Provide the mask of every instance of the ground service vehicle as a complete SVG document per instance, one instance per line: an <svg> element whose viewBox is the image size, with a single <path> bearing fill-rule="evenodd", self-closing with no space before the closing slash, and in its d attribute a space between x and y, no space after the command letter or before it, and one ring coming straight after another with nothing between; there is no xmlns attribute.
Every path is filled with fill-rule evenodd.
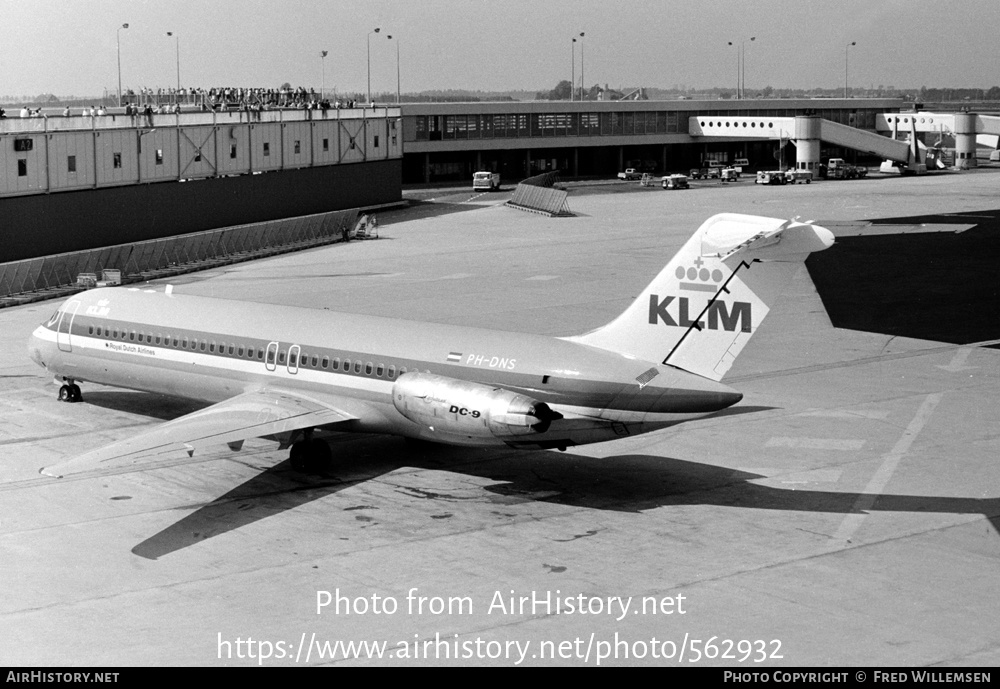
<svg viewBox="0 0 1000 689"><path fill-rule="evenodd" d="M810 184L814 175L811 170L788 170L784 172L787 183L796 184L802 182Z"/></svg>
<svg viewBox="0 0 1000 689"><path fill-rule="evenodd" d="M720 180L725 183L725 182L738 181L739 176L735 168L731 167L728 167L721 170L720 175Z"/></svg>
<svg viewBox="0 0 1000 689"><path fill-rule="evenodd" d="M495 172L484 171L474 172L473 179L473 190L483 190L492 191L499 190L500 186L500 174Z"/></svg>
<svg viewBox="0 0 1000 689"><path fill-rule="evenodd" d="M689 172L689 177L692 179L698 179L707 178L707 169L701 168L692 168Z"/></svg>
<svg viewBox="0 0 1000 689"><path fill-rule="evenodd" d="M718 161L705 161L706 175L707 178L719 178L722 169L726 167L726 164Z"/></svg>
<svg viewBox="0 0 1000 689"><path fill-rule="evenodd" d="M685 189L689 188L689 184L688 177L682 174L674 174L662 177L662 185L663 189Z"/></svg>
<svg viewBox="0 0 1000 689"><path fill-rule="evenodd" d="M772 171L758 171L755 181L756 184L778 184L783 185L787 183L785 172L778 170Z"/></svg>
<svg viewBox="0 0 1000 689"><path fill-rule="evenodd" d="M642 173L635 168L628 168L623 172L619 172L617 176L619 180L620 179L629 181L641 179Z"/></svg>
<svg viewBox="0 0 1000 689"><path fill-rule="evenodd" d="M843 158L830 158L828 162L827 171L827 177L837 179L851 179L862 178L867 175L867 168L855 166L847 163Z"/></svg>

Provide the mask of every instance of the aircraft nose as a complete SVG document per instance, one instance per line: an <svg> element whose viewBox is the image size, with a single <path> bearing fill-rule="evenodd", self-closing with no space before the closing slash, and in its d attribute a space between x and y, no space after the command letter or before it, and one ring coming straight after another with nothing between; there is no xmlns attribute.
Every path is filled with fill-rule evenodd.
<svg viewBox="0 0 1000 689"><path fill-rule="evenodd" d="M41 341L35 333L29 339L27 347L29 357L38 365L44 368L45 365L41 350Z"/></svg>

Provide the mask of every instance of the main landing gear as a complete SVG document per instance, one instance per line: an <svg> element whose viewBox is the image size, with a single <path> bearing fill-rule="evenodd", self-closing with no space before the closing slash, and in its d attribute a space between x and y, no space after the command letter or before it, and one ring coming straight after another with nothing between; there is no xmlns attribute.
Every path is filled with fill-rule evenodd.
<svg viewBox="0 0 1000 689"><path fill-rule="evenodd" d="M328 469L332 463L332 452L328 444L324 441L313 437L313 429L307 429L302 432L304 437L291 445L289 457L293 468L298 471L309 472L318 472Z"/></svg>
<svg viewBox="0 0 1000 689"><path fill-rule="evenodd" d="M58 394L58 400L60 401L73 403L82 401L82 393L80 388L72 379L64 378L64 383L60 388Z"/></svg>

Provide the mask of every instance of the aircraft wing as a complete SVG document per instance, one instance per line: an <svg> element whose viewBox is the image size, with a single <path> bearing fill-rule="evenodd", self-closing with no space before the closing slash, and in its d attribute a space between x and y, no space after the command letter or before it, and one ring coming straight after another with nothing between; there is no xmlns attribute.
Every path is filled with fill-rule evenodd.
<svg viewBox="0 0 1000 689"><path fill-rule="evenodd" d="M251 438L345 422L359 418L340 405L349 406L352 401L329 395L303 394L282 390L271 389L243 393L219 403L162 424L122 440L75 457L65 462L40 469L42 474L57 477L100 469L119 468L154 461L163 453L184 449L191 455L204 447L236 442Z"/></svg>

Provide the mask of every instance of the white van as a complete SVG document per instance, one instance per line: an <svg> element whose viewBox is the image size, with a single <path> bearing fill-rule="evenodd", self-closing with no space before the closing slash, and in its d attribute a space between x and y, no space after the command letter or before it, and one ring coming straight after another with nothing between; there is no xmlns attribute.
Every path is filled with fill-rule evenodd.
<svg viewBox="0 0 1000 689"><path fill-rule="evenodd" d="M500 189L500 174L487 171L479 171L474 173L473 180L473 190L482 190L495 191Z"/></svg>

